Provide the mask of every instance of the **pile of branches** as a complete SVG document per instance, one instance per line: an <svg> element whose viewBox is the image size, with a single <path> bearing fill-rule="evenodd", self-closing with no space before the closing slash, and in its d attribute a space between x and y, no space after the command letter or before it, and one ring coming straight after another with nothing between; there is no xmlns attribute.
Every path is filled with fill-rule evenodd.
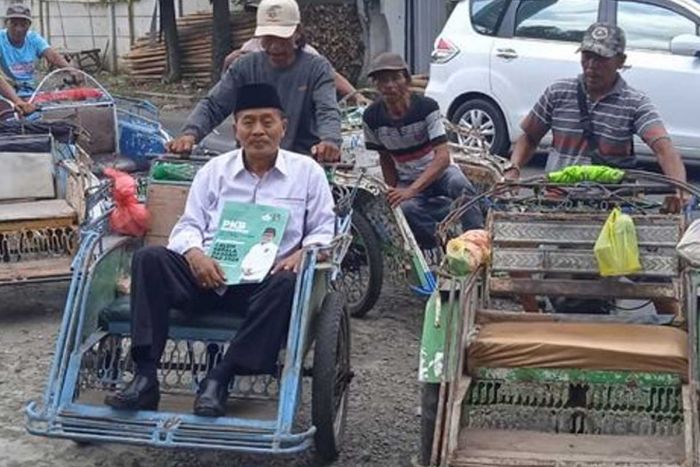
<svg viewBox="0 0 700 467"><path fill-rule="evenodd" d="M313 46L332 63L335 69L354 83L360 78L364 59L365 48L361 23L357 8L354 2L341 4L313 4L301 6L301 14L308 43Z"/></svg>

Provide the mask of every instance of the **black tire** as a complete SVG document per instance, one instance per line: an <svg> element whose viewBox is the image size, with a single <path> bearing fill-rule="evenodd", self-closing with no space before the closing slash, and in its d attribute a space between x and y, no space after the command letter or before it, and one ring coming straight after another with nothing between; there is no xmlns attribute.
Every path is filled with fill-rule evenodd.
<svg viewBox="0 0 700 467"><path fill-rule="evenodd" d="M439 397L440 384L432 383L423 383L421 393L421 427L420 464L426 466L430 464L435 427Z"/></svg>
<svg viewBox="0 0 700 467"><path fill-rule="evenodd" d="M341 448L346 422L349 384L352 377L350 362L351 341L349 319L343 295L337 292L331 292L325 298L317 320L312 375L312 421L316 429L314 438L317 455L323 462L331 462L337 458Z"/></svg>
<svg viewBox="0 0 700 467"><path fill-rule="evenodd" d="M473 116L481 115L488 119L491 123L488 128L493 130L493 135L486 135L485 137L490 146L490 153L507 157L511 144L504 116L498 106L492 102L488 100L480 98L475 98L467 101L459 106L452 116L451 122L456 125L465 126L465 122L473 121L472 116L469 112L475 112ZM476 140L468 138L463 143L476 148Z"/></svg>
<svg viewBox="0 0 700 467"><path fill-rule="evenodd" d="M383 284L383 255L380 242L373 228L365 216L356 210L352 216L351 229L353 237L352 243L341 265L340 288L346 296L348 309L351 316L359 318L364 317L375 305L380 295Z"/></svg>

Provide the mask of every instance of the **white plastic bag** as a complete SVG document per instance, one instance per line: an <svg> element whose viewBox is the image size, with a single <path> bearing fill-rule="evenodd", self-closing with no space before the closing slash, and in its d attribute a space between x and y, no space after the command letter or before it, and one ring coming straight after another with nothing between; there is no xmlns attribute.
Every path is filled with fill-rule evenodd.
<svg viewBox="0 0 700 467"><path fill-rule="evenodd" d="M700 218L691 223L678 244L676 250L680 256L686 260L692 267L700 267Z"/></svg>

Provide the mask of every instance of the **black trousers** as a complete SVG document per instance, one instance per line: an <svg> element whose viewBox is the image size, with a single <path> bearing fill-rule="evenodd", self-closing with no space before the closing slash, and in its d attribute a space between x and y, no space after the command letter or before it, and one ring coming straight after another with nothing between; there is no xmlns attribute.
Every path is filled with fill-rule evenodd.
<svg viewBox="0 0 700 467"><path fill-rule="evenodd" d="M208 376L226 384L234 374L253 374L272 373L276 367L278 353L287 333L291 312L296 276L293 272L279 272L265 279L262 283L233 286L228 288L222 296L213 291L200 288L184 257L163 247L145 247L135 253L132 261L131 304L132 355L139 373L153 373L163 353L168 336L169 310L175 308L191 313L202 313L214 309L230 308L232 313L242 313L244 320L223 358Z"/></svg>

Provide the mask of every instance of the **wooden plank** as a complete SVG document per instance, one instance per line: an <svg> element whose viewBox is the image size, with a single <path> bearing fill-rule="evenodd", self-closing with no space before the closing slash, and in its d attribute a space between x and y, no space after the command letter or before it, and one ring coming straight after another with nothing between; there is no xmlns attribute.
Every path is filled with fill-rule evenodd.
<svg viewBox="0 0 700 467"><path fill-rule="evenodd" d="M7 222L14 222L28 220L53 219L76 219L76 214L73 208L63 199L55 199L53 200L44 200L27 202L0 204L0 223Z"/></svg>
<svg viewBox="0 0 700 467"><path fill-rule="evenodd" d="M517 311L496 310L488 309L481 309L476 312L475 322L481 325L486 324L508 322L594 322L643 324L633 315L625 315L621 316L615 315L586 314L572 313L536 313Z"/></svg>
<svg viewBox="0 0 700 467"><path fill-rule="evenodd" d="M610 465L669 466L682 466L685 459L684 436L625 436L560 434L523 431L464 429L460 435L460 446L449 464L455 466L493 465L506 466L550 466L563 464L570 465Z"/></svg>
<svg viewBox="0 0 700 467"><path fill-rule="evenodd" d="M165 236L153 235L149 234L145 239L145 246L167 246L169 240L169 236Z"/></svg>
<svg viewBox="0 0 700 467"><path fill-rule="evenodd" d="M493 295L503 294L559 296L586 298L651 299L658 298L677 299L679 295L674 284L670 283L627 283L614 280L578 280L556 279L500 278L492 277L488 279L488 288Z"/></svg>
<svg viewBox="0 0 700 467"><path fill-rule="evenodd" d="M599 268L592 249L513 248L509 247L494 248L492 260L492 270L497 271L513 272L517 271L530 272L575 273L599 274ZM674 249L652 253L647 252L642 248L640 252L640 261L643 269L637 275L642 276L665 277L677 277L679 269L679 262L678 257Z"/></svg>
<svg viewBox="0 0 700 467"><path fill-rule="evenodd" d="M68 256L64 256L58 258L24 261L16 263L0 263L0 282L20 282L29 279L47 278L49 277L66 275L70 273L70 269L72 258Z"/></svg>
<svg viewBox="0 0 700 467"><path fill-rule="evenodd" d="M491 215L494 222L508 221L521 222L525 221L528 222L567 221L576 222L604 222L608 218L609 214L604 212L598 213L545 212L517 212L493 211ZM648 224L671 224L680 223L683 218L681 215L666 215L660 214L636 215L631 215L636 222L642 222Z"/></svg>
<svg viewBox="0 0 700 467"><path fill-rule="evenodd" d="M548 244L579 245L591 246L595 243L605 222L595 222L590 220L582 224L571 222L517 222L503 221L493 224L494 240L494 245L525 244ZM678 243L681 233L679 225L647 225L635 222L638 242L641 247L648 246L668 247L673 248Z"/></svg>
<svg viewBox="0 0 700 467"><path fill-rule="evenodd" d="M556 244L593 246L608 215L555 214L525 213L493 213L493 237L494 245ZM680 239L683 222L680 216L648 215L650 216L632 216L635 222L639 246L660 246L674 248Z"/></svg>
<svg viewBox="0 0 700 467"><path fill-rule="evenodd" d="M147 244L162 244L162 239L168 237L172 229L177 222L184 211L187 197L189 190L189 186L185 185L164 184L158 183L151 183L148 188L147 203L147 207L151 215L151 222L150 229L146 237ZM155 238L149 241L150 236Z"/></svg>
<svg viewBox="0 0 700 467"><path fill-rule="evenodd" d="M451 408L450 421L446 435L447 439L446 448L441 454L440 459L446 459L459 447L459 440L460 424L462 420L462 410L464 406L464 401L469 391L472 382L472 378L462 374L459 379L455 393Z"/></svg>
<svg viewBox="0 0 700 467"><path fill-rule="evenodd" d="M692 402L696 402L691 393L696 391L687 385L683 385L682 390L684 434L685 455L686 459L695 460L695 454L697 447L695 439L694 422L697 416L697 405ZM688 465L695 465L695 462L688 462Z"/></svg>
<svg viewBox="0 0 700 467"><path fill-rule="evenodd" d="M35 230L51 228L64 228L78 225L75 216L71 218L60 218L36 220L22 221L4 222L0 223L0 233L7 232L13 232L23 230Z"/></svg>
<svg viewBox="0 0 700 467"><path fill-rule="evenodd" d="M439 453L442 452L443 441L446 434L444 431L444 419L447 415L446 411L450 409L447 405L447 387L449 383L445 382L440 383L438 399L436 409L435 425L433 435L430 462L431 465L436 465L438 462Z"/></svg>

